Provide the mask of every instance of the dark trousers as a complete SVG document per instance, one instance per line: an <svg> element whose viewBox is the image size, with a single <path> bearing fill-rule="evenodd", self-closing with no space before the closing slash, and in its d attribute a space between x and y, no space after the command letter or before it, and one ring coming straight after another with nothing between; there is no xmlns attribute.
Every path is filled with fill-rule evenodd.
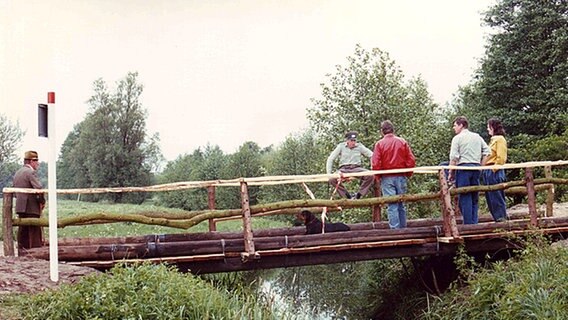
<svg viewBox="0 0 568 320"><path fill-rule="evenodd" d="M18 249L25 249L37 247L41 247L43 244L43 232L42 227L36 226L19 226L18 229L17 235ZM18 213L19 218L39 218L40 216L36 214Z"/></svg>
<svg viewBox="0 0 568 320"><path fill-rule="evenodd" d="M486 201L490 212L492 215L495 221L501 221L506 219L506 203L504 190L496 190L494 191L489 191L485 192ZM492 185L502 183L506 181L504 169L497 170L496 172L490 169L487 170L483 170L482 173L483 181L485 185Z"/></svg>
<svg viewBox="0 0 568 320"><path fill-rule="evenodd" d="M459 207L463 217L464 224L478 224L478 200L479 196L478 192L470 192L468 193L463 193L458 196ZM456 187L460 187L475 186L479 185L480 177L480 170L456 170L455 177L455 183ZM465 164L460 164L459 166L469 167L476 166L480 166L479 164L467 163Z"/></svg>
<svg viewBox="0 0 568 320"><path fill-rule="evenodd" d="M369 191L374 181L374 176L372 175L366 176L358 177L361 181L360 187L358 192L364 197ZM330 178L329 183L335 188L337 188L337 191L341 197L346 197L348 192L345 187L343 183L338 183L338 179L334 178ZM352 173L368 171L368 170L359 166L344 166L339 168L339 172L346 173Z"/></svg>

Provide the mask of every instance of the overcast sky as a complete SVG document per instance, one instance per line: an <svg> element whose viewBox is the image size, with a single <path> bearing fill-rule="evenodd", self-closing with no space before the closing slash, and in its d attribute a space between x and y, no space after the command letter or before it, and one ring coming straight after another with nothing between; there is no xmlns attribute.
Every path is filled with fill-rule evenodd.
<svg viewBox="0 0 568 320"><path fill-rule="evenodd" d="M162 151L168 161L207 144L218 145L227 153L233 153L244 141L255 141L262 147L283 142L287 136L307 128L306 109L312 106L310 98L320 98L320 85L339 63L344 65L358 43L367 50L376 47L388 52L408 78L421 75L427 83L435 101L444 105L461 85L467 84L484 51L486 31L481 25L481 14L495 1L487 0L400 0L338 1L303 0L213 1L168 0L158 1L130 0L42 0L36 1L0 0L0 113L17 122L26 133L21 150L35 149L47 158L48 140L37 137L37 103L46 103L48 90L56 93L57 122L56 141L59 148L75 124L83 120L88 110L86 102L93 93L93 82L100 77L112 87L130 71L139 71L139 80L144 86L141 103L148 110L147 127L149 134L160 133Z"/></svg>

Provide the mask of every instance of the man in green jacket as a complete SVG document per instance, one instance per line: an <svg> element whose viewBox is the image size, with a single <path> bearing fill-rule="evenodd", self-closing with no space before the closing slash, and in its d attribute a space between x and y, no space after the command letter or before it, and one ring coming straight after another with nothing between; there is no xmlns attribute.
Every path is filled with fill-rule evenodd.
<svg viewBox="0 0 568 320"><path fill-rule="evenodd" d="M361 166L361 155L372 158L373 152L362 144L357 142L358 133L354 131L350 131L345 134L345 142L339 143L329 156L326 165L326 170L327 174L331 174L334 161L339 157L339 164L338 173L351 173L369 171ZM349 193L339 179L333 178L329 179L329 183L336 189L340 196L350 199L354 198L358 199L366 195L373 183L374 177L371 175L359 177L361 181L359 191L353 194Z"/></svg>

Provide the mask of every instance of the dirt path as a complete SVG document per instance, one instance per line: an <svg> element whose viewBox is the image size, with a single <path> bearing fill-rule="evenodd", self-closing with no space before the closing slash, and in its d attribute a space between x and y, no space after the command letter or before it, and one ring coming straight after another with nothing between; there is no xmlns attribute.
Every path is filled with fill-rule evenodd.
<svg viewBox="0 0 568 320"><path fill-rule="evenodd" d="M3 251L3 242L0 240L0 295L12 293L32 293L42 291L49 288L54 288L63 283L71 283L75 282L84 276L93 272L97 272L95 269L64 264L59 264L59 282L54 282L50 280L50 265L49 261L36 259L29 257L5 257ZM16 254L18 249L15 249Z"/></svg>
<svg viewBox="0 0 568 320"><path fill-rule="evenodd" d="M50 280L50 268L49 261L35 259L28 257L0 257L0 294L15 293L32 293L42 291L49 288L54 288L63 283L72 283L86 275L97 271L91 268L80 267L63 264L59 264L59 281L56 283Z"/></svg>

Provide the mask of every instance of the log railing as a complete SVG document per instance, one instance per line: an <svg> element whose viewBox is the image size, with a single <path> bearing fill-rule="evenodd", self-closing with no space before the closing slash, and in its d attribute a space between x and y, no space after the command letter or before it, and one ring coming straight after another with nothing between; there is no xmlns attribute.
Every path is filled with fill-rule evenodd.
<svg viewBox="0 0 568 320"><path fill-rule="evenodd" d="M547 162L531 162L498 166L472 167L443 166L420 167L409 169L371 171L342 175L348 178L368 175L410 172L421 174L437 173L440 189L438 193L420 194L410 194L386 197L376 197L353 200L342 199L338 200L309 199L285 201L260 205L249 205L248 186L272 185L315 182L327 182L330 177L340 178L338 174L326 175L282 176L243 178L228 180L199 181L181 182L144 187L71 189L56 190L58 194L83 194L137 192L156 192L182 190L197 188L207 188L209 210L192 211L182 215L174 215L146 213L125 215L104 213L89 214L77 217L58 218L58 227L88 224L122 222L126 221L186 229L207 220L210 232L216 230L215 221L227 219L242 219L245 250L241 257L246 260L255 258L255 249L251 223L251 217L268 215L296 213L299 208L311 208L315 211L326 207L330 212L342 208L373 207L373 222L380 221L380 205L399 202L440 201L442 210L444 241L459 241L460 235L458 231L452 198L461 193L480 191L504 190L509 194L527 194L530 217L530 224L534 227L538 227L538 216L535 192L544 190L548 192L546 200L546 216L553 216L554 184L568 184L568 179L552 178L552 167L568 165L568 161ZM449 169L469 170L498 169L506 169L521 168L525 169L525 179L521 181L513 181L494 185L457 188L449 188L443 171ZM4 250L5 255L14 255L13 226L31 225L48 226L47 218L13 218L13 193L44 193L48 190L12 188L3 188L3 220ZM242 209L215 210L215 189L224 186L240 187ZM544 167L545 178L534 179L533 172L534 167Z"/></svg>

